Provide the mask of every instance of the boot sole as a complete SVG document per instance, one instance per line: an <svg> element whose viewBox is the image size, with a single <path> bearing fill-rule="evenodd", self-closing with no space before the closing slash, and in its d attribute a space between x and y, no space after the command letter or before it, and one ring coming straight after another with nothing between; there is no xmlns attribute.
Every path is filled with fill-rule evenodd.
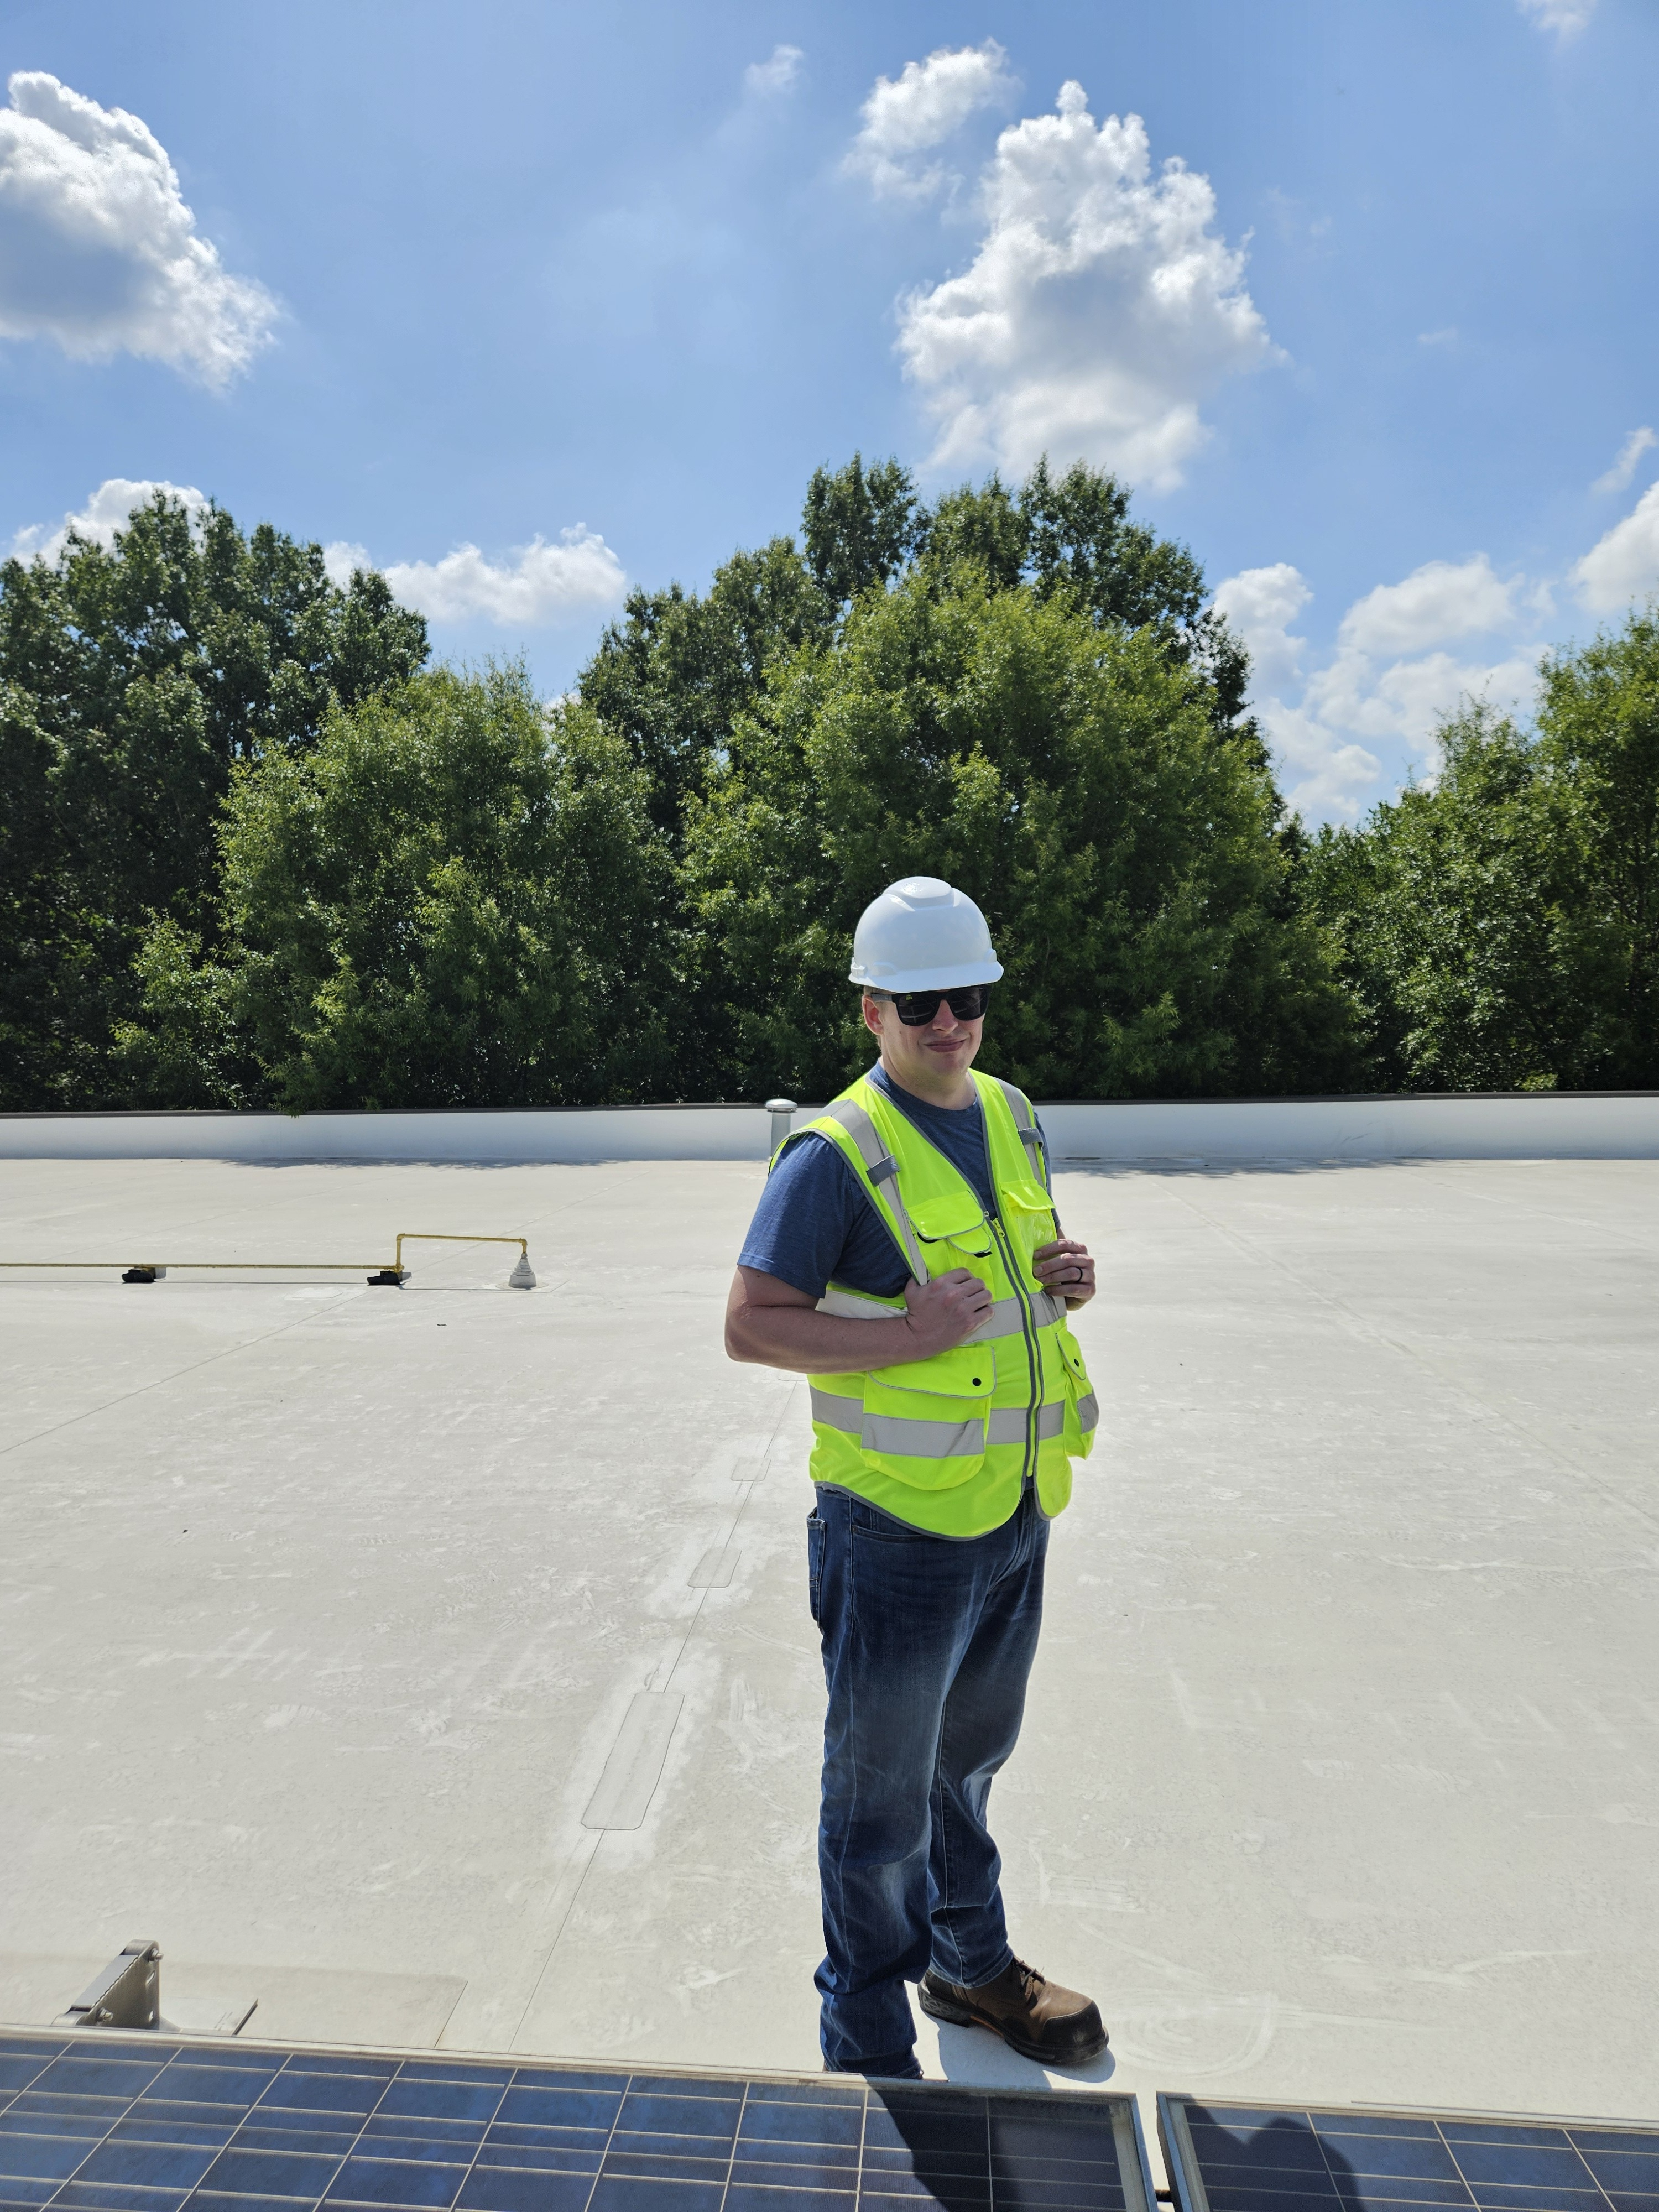
<svg viewBox="0 0 1659 2212"><path fill-rule="evenodd" d="M1089 2063L1108 2048L1109 2038L1103 2027L1097 2040L1092 2039L1061 2055L1050 2047L1023 2038L988 2014L939 1997L923 1985L918 1987L917 1995L923 2011L935 2020L955 2025L980 2027L993 2033L1019 2054L1041 2063L1064 2069Z"/></svg>

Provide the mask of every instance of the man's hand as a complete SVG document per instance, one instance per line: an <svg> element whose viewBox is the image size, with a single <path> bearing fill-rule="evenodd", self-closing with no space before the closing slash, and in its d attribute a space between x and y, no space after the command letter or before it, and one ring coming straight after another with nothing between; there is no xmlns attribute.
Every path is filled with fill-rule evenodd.
<svg viewBox="0 0 1659 2212"><path fill-rule="evenodd" d="M1085 1246L1075 1240L1062 1238L1039 1248L1033 1256L1033 1273L1042 1285L1054 1296L1063 1297L1067 1307L1074 1310L1091 1299L1096 1291L1094 1261Z"/></svg>
<svg viewBox="0 0 1659 2212"><path fill-rule="evenodd" d="M990 1316L993 1303L988 1285L969 1271L958 1267L931 1279L925 1286L908 1282L903 1290L908 1310L904 1326L910 1342L903 1357L908 1359L924 1359L960 1344Z"/></svg>

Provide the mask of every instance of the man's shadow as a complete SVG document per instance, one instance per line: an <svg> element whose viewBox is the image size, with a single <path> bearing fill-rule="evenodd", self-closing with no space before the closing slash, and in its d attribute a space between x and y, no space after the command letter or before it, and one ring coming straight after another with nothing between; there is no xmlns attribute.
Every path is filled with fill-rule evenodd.
<svg viewBox="0 0 1659 2212"><path fill-rule="evenodd" d="M929 2200L950 2212L1050 2212L1061 2201L1088 2207L1139 2194L1121 2170L1122 2142L1108 2112L1058 2092L1048 2104L1027 2097L999 2099L995 2088L1048 2087L1042 2070L1006 2052L1012 2067L1026 2066L1024 2076L1004 2069L996 2081L986 2079L988 2033L953 2030L972 2049L972 2084L988 2090L986 2100L929 2098L923 2084L873 2084L865 2125L864 2190ZM1362 2212L1367 2203L1366 2183L1342 2151L1298 2113L1273 2114L1255 2128L1235 2108L1208 2109L1188 2103L1186 2116L1204 2185L1218 2202L1252 2205L1262 2212ZM1443 2146L1367 2131L1346 2139L1364 2142L1367 2163L1385 2174L1429 2172L1423 2161L1445 2160ZM1068 2078L1104 2080L1111 2069L1104 2053L1091 2069L1068 2069ZM1371 2197L1382 2212L1378 2193L1399 2189L1398 2179L1372 2184Z"/></svg>
<svg viewBox="0 0 1659 2212"><path fill-rule="evenodd" d="M938 2027L939 2066L946 2080L969 2086L1026 2089L1061 2088L1067 2083L1098 2087L1111 2080L1116 2063L1109 2048L1085 2065L1050 2070L1012 2051L1000 2038L986 2029L939 2023Z"/></svg>
<svg viewBox="0 0 1659 2212"><path fill-rule="evenodd" d="M921 2083L872 2083L866 2112L861 2185L865 2195L908 2199L908 2212L922 2212L927 2202L952 2212L1042 2212L1068 2206L1085 2212L1139 2199L1139 2180L1122 2171L1126 2145L1111 2109L1060 2091L1045 2099L998 2094L996 2085L984 2084L981 2096L947 2096ZM1016 2087L1048 2087L1041 2069L1033 2066Z"/></svg>

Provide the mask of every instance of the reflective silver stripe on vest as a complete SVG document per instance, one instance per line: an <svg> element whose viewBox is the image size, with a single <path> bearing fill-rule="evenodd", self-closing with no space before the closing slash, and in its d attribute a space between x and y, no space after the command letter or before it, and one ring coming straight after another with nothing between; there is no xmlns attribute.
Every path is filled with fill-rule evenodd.
<svg viewBox="0 0 1659 2212"><path fill-rule="evenodd" d="M897 1224L907 1262L916 1282L925 1285L930 1273L899 1192L896 1166L870 1114L853 1099L841 1099L831 1103L816 1118L837 1122L852 1138L870 1179L878 1188L888 1183L885 1194Z"/></svg>
<svg viewBox="0 0 1659 2212"><path fill-rule="evenodd" d="M817 1301L817 1310L842 1317L867 1319L904 1320L907 1310L888 1304L875 1298L830 1289Z"/></svg>
<svg viewBox="0 0 1659 2212"><path fill-rule="evenodd" d="M1077 1401L1077 1410L1080 1425L1085 1433L1096 1427L1099 1419L1099 1409L1097 1401L1094 1394L1091 1392L1084 1395Z"/></svg>
<svg viewBox="0 0 1659 2212"><path fill-rule="evenodd" d="M836 1395L812 1386L810 1392L814 1420L857 1437L864 1449L895 1455L929 1459L981 1455L986 1447L986 1422L980 1417L957 1423L866 1413L860 1400ZM1024 1415L1015 1415L1020 1425L1018 1433L1023 1438Z"/></svg>
<svg viewBox="0 0 1659 2212"><path fill-rule="evenodd" d="M986 1449L986 1425L982 1419L955 1423L866 1413L860 1425L860 1439L863 1449L892 1455L935 1460L959 1456L980 1458Z"/></svg>
<svg viewBox="0 0 1659 2212"><path fill-rule="evenodd" d="M1026 1437L1027 1413L1024 1409L1013 1408L994 1412L989 1418L988 1442L992 1444L1024 1443ZM1039 1441L1058 1437L1063 1432L1065 1408L1062 1401L1056 1401L1043 1405L1037 1413L1036 1433Z"/></svg>
<svg viewBox="0 0 1659 2212"><path fill-rule="evenodd" d="M1016 1297L996 1301L987 1321L963 1340L970 1345L1022 1334L1024 1322L1020 1301ZM1056 1324L1066 1318L1066 1308L1045 1291L1036 1291L1030 1297L1032 1320L1038 1328Z"/></svg>
<svg viewBox="0 0 1659 2212"><path fill-rule="evenodd" d="M856 1293L830 1290L817 1301L817 1310L847 1318L903 1320L906 1310ZM996 1301L987 1320L961 1341L969 1346L1022 1334L1022 1308L1017 1297ZM1038 1328L1055 1325L1066 1318L1065 1304L1041 1289L1031 1295L1032 1318Z"/></svg>
<svg viewBox="0 0 1659 2212"><path fill-rule="evenodd" d="M961 1424L866 1413L860 1401L811 1387L811 1412L814 1421L857 1437L865 1449L897 1455L933 1458L980 1455L988 1445L1024 1444L1029 1415L1022 1407L992 1411L987 1422L975 1419ZM1037 1415L1036 1433L1040 1441L1057 1437L1064 1432L1065 1407L1060 1401L1042 1405ZM1085 1431L1097 1425L1098 1407L1092 1393L1079 1401L1079 1416Z"/></svg>
<svg viewBox="0 0 1659 2212"><path fill-rule="evenodd" d="M1037 1129L1029 1101L1017 1087L1001 1079L993 1077L989 1079L996 1084L1006 1100L1021 1140L1027 1151L1030 1164L1037 1166L1043 1145L1041 1133Z"/></svg>
<svg viewBox="0 0 1659 2212"><path fill-rule="evenodd" d="M861 1397L837 1395L810 1385L811 1418L818 1424L858 1435L864 1425Z"/></svg>

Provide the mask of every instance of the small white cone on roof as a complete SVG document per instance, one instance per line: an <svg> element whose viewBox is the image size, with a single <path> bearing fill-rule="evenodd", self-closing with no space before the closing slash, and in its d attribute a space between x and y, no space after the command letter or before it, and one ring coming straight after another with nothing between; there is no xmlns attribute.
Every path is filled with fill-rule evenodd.
<svg viewBox="0 0 1659 2212"><path fill-rule="evenodd" d="M982 913L971 899L941 879L912 876L891 885L866 908L856 927L849 980L868 988L895 993L993 983L1003 975Z"/></svg>

